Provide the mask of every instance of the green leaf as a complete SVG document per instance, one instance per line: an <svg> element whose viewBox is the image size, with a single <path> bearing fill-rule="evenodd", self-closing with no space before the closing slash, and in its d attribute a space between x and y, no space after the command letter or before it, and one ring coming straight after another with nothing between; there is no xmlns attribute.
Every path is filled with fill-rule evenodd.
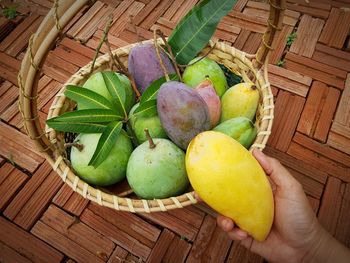
<svg viewBox="0 0 350 263"><path fill-rule="evenodd" d="M10 20L11 20L17 17L17 10L16 12L17 7L5 7L3 10L3 15Z"/></svg>
<svg viewBox="0 0 350 263"><path fill-rule="evenodd" d="M157 98L157 94L160 87L163 83L167 82L166 78L164 77L162 77L152 82L145 91L142 95L140 102L140 106L141 105L147 101L152 100ZM177 75L178 74L170 74L169 76L170 80L177 80L179 79Z"/></svg>
<svg viewBox="0 0 350 263"><path fill-rule="evenodd" d="M179 23L177 27L173 31L168 42L171 47L176 59L177 63L182 64L188 64L207 44L214 33L219 22L227 13L231 11L237 0L208 0L200 3L199 6L195 6Z"/></svg>
<svg viewBox="0 0 350 263"><path fill-rule="evenodd" d="M189 11L177 24L175 29L182 26L183 23L191 16L192 16L192 14L200 8L205 5L210 1L212 0L202 0L204 1L200 1L199 3L192 7L191 11L190 9Z"/></svg>
<svg viewBox="0 0 350 263"><path fill-rule="evenodd" d="M69 123L75 122L86 123L105 123L107 122L123 120L123 116L120 116L111 110L107 109L86 109L82 110L79 110L65 113L57 117L49 119L48 121L64 122Z"/></svg>
<svg viewBox="0 0 350 263"><path fill-rule="evenodd" d="M51 119L47 121L47 125L52 128L58 131L68 132L79 133L102 133L106 127L106 125L94 123L83 123L79 122L69 123L57 121Z"/></svg>
<svg viewBox="0 0 350 263"><path fill-rule="evenodd" d="M113 107L110 101L104 97L97 93L93 91L86 88L81 87L72 85L67 85L64 94L69 98L75 101L79 104L83 104L87 107L91 109L101 108L102 109L113 109Z"/></svg>
<svg viewBox="0 0 350 263"><path fill-rule="evenodd" d="M285 60L280 60L275 64L279 67L283 67L285 63Z"/></svg>
<svg viewBox="0 0 350 263"><path fill-rule="evenodd" d="M121 131L123 123L120 121L114 121L109 124L103 132L99 140L95 151L88 165L92 165L95 168L99 166L107 157L114 145Z"/></svg>
<svg viewBox="0 0 350 263"><path fill-rule="evenodd" d="M152 117L157 115L157 101L154 99L144 102L141 106L141 103L135 111L134 110L134 115L141 117Z"/></svg>
<svg viewBox="0 0 350 263"><path fill-rule="evenodd" d="M286 42L286 46L289 47L290 47L297 37L297 33L295 32L294 32L289 35L288 36Z"/></svg>
<svg viewBox="0 0 350 263"><path fill-rule="evenodd" d="M126 96L125 91L122 84L118 77L114 72L108 71L103 71L105 72L101 72L107 88L113 99L113 103L117 112L121 114L126 118L127 118L127 113L125 107L125 102Z"/></svg>
<svg viewBox="0 0 350 263"><path fill-rule="evenodd" d="M242 82L242 77L234 73L228 68L222 64L219 64L220 67L223 71L227 80L228 86L231 87L237 84Z"/></svg>

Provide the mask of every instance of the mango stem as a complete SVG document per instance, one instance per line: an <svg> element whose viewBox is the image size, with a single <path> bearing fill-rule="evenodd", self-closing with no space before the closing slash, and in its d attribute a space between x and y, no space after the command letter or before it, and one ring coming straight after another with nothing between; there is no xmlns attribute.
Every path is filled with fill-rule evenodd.
<svg viewBox="0 0 350 263"><path fill-rule="evenodd" d="M150 135L149 131L146 127L144 130L147 138L149 142L149 147L152 149L156 147L156 145L155 145L153 140L151 136Z"/></svg>
<svg viewBox="0 0 350 263"><path fill-rule="evenodd" d="M77 142L73 143L65 143L64 146L66 148L70 147L74 147L78 149L80 152L84 149L84 145L82 144L76 143Z"/></svg>

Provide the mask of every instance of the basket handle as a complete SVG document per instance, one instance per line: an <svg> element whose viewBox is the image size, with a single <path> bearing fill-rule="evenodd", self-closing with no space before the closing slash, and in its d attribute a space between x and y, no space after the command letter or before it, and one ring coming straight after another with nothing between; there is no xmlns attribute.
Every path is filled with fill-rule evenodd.
<svg viewBox="0 0 350 263"><path fill-rule="evenodd" d="M268 63L268 54L273 50L274 42L277 38L277 31L281 31L283 21L284 11L286 8L286 0L269 0L270 9L269 16L267 21L268 25L266 30L262 38L262 43L258 50L256 54L256 63L259 68L265 63Z"/></svg>
<svg viewBox="0 0 350 263"><path fill-rule="evenodd" d="M46 155L52 156L54 149L53 145L47 138L43 129L40 124L39 119L37 105L37 100L38 96L37 89L41 71L41 67L46 57L62 30L86 3L90 2L87 0L81 0L77 1L73 0L69 0L61 1L55 0L53 7L43 21L37 31L30 39L29 44L18 75L18 83L20 88L19 105L19 109L22 115L24 122L24 126L28 135L35 143L39 151Z"/></svg>

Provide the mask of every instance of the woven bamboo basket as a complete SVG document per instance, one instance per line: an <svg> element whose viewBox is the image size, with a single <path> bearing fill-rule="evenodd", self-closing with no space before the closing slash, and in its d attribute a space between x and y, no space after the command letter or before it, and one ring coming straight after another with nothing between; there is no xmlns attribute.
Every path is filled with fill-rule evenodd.
<svg viewBox="0 0 350 263"><path fill-rule="evenodd" d="M30 40L28 49L22 63L18 78L20 90L19 106L24 120L24 126L29 136L35 143L38 149L65 183L82 196L101 205L123 211L136 212L147 212L166 211L171 209L180 208L197 203L194 192L188 192L182 195L165 199L143 200L118 195L102 188L96 188L88 184L78 177L71 168L62 144L64 135L47 127L44 131L39 122L37 104L38 93L37 89L43 63L47 55L64 28L79 10L90 2L86 0L64 0L60 1L56 0L54 6L43 21L38 30ZM281 29L283 14L285 7L285 0L269 0L270 12L267 25L267 30L263 36L262 43L256 54L247 54L219 41L215 42L210 41L208 45L201 53L206 54L210 48L209 57L222 64L241 75L245 81L254 81L261 94L261 98L256 117L256 125L258 129L257 137L250 150L255 148L263 150L271 133L274 112L273 97L267 75L268 54L273 48L276 37L277 31ZM72 109L72 103L64 96L64 92L66 84L83 85L90 75L91 62L72 76L57 94L49 111L48 118L52 118ZM131 48L140 43L136 43L112 51L113 56L117 55L125 63ZM94 72L108 68L110 56L106 54L98 58L94 66ZM152 42L156 40L148 40L144 42Z"/></svg>

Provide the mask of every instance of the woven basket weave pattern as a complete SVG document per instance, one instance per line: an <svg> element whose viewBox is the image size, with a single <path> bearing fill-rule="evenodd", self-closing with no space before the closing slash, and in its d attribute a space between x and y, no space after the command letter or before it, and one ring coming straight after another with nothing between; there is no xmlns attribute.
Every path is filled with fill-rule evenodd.
<svg viewBox="0 0 350 263"><path fill-rule="evenodd" d="M187 193L180 196L163 199L147 200L131 199L110 194L105 191L90 186L74 174L66 157L63 145L64 141L64 135L48 127L43 132L37 119L36 98L38 74L42 60L46 56L40 54L39 42L46 42L45 48L48 52L52 42L55 38L54 34L58 35L61 29L69 20L69 16L75 14L81 7L84 1L78 1L69 6L69 1L63 1L63 5L56 5L43 22L46 26L42 24L35 37L32 38L19 75L19 83L21 88L20 107L29 136L35 141L45 157L66 184L84 197L101 205L123 211L138 212L144 212L165 211L197 203L193 192ZM251 148L264 149L271 131L273 118L273 97L267 75L267 56L270 49L276 32L280 27L285 1L270 1L271 9L268 29L263 38L263 44L256 55L247 54L223 43L210 41L208 47L201 52L205 53L211 49L208 57L241 74L245 81L252 79L260 92L261 100L257 111L256 124L258 128L257 138ZM49 111L48 118L52 118L72 109L72 105L64 95L65 86L69 84L82 86L90 75L91 63L82 68L67 81L55 98ZM106 54L98 58L94 66L94 72L109 68L110 55ZM117 55L125 63L130 49L140 43L135 43L113 51L113 55ZM153 39L142 43L153 43ZM258 62L264 61L263 66ZM164 42L158 40L161 44Z"/></svg>

